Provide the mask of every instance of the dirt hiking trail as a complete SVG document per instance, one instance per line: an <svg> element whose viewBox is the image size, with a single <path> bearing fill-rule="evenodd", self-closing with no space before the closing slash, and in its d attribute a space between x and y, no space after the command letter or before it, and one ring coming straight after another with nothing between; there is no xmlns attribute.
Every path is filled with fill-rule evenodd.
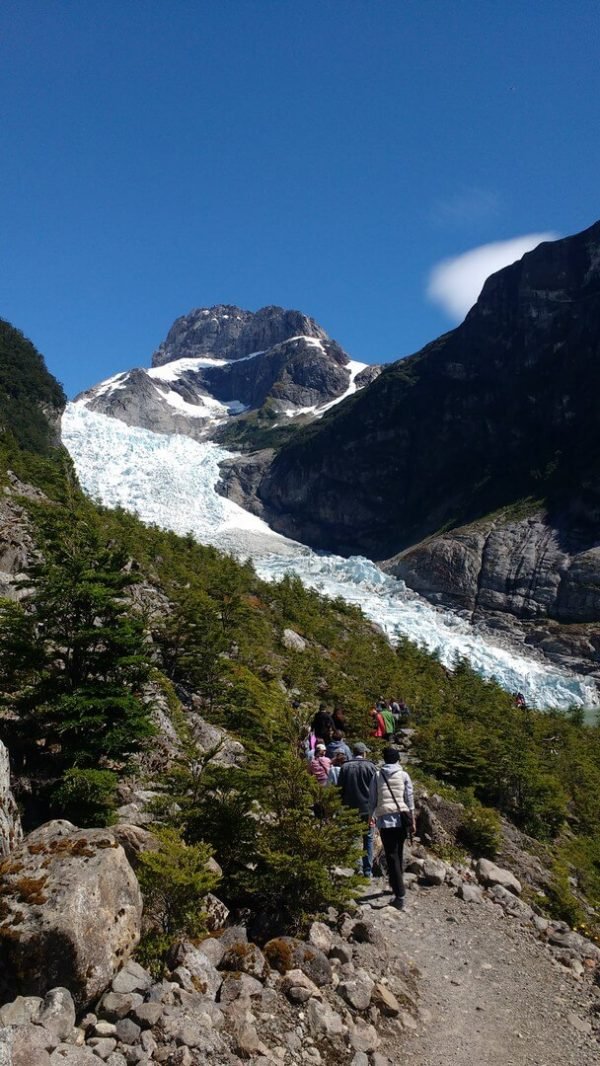
<svg viewBox="0 0 600 1066"><path fill-rule="evenodd" d="M420 1016L418 1025L402 1042L400 1056L413 1066L584 1066L600 1065L600 1046L591 1026L594 1006L600 1011L600 989L589 974L578 979L555 961L544 943L522 922L505 914L503 908L486 899L482 904L464 903L449 886L421 888L406 893L407 908L401 913L384 904L389 898L385 882L377 879L362 899L361 912L375 923L392 949L396 948L419 970Z"/></svg>

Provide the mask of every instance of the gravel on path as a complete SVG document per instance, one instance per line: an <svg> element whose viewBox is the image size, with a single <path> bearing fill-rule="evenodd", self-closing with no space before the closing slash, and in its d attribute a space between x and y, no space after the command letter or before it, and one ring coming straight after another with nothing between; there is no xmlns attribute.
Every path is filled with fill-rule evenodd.
<svg viewBox="0 0 600 1066"><path fill-rule="evenodd" d="M414 1066L588 1066L600 1064L600 1047L589 1022L594 1004L600 1011L600 988L587 976L579 980L554 961L549 951L526 924L505 915L501 907L488 900L478 905L461 902L449 886L422 888L407 893L407 907L402 913L381 904L381 884L375 883L362 902L365 911L392 944L415 964L419 972L421 1025L402 1042L402 1058Z"/></svg>

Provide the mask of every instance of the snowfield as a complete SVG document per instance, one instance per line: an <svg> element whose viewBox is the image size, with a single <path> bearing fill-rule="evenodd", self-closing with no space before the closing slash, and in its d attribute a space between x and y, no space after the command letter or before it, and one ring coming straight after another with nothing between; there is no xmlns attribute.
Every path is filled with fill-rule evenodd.
<svg viewBox="0 0 600 1066"><path fill-rule="evenodd" d="M596 706L599 701L594 681L525 656L489 640L452 612L437 608L407 589L403 582L384 574L370 561L361 557L344 558L314 551L274 532L264 522L216 493L220 462L233 454L212 442L200 443L181 435L164 435L126 425L116 419L87 410L84 401L68 404L62 423L63 440L74 461L79 479L87 494L108 506L119 506L138 515L145 522L182 534L191 533L201 543L213 545L242 558L251 558L260 577L273 582L292 572L327 596L360 605L366 615L384 629L392 641L403 635L439 654L441 661L451 667L458 656L465 657L482 676L498 680L506 689L523 691L529 703L542 707Z"/></svg>

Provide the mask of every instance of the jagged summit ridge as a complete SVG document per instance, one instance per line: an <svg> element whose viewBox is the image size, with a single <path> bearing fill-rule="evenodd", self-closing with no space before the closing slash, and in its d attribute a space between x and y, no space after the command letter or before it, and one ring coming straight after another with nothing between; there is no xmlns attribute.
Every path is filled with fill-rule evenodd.
<svg viewBox="0 0 600 1066"><path fill-rule="evenodd" d="M183 433L198 440L214 436L232 420L257 411L270 426L299 416L305 420L319 415L372 380L380 368L356 362L311 318L297 311L271 306L252 312L230 305L219 305L209 308L199 308L177 319L166 338L154 354L150 369L138 368L115 375L76 398L91 410L115 417L130 425L165 433Z"/></svg>
<svg viewBox="0 0 600 1066"><path fill-rule="evenodd" d="M253 312L231 305L216 305L210 308L198 308L177 319L169 331L165 340L158 348L152 358L152 367L158 367L183 357L190 358L209 356L229 360L244 358L254 353L264 351L293 337L310 337L323 341L329 341L328 334L311 318L296 310L288 310L275 306L268 306Z"/></svg>

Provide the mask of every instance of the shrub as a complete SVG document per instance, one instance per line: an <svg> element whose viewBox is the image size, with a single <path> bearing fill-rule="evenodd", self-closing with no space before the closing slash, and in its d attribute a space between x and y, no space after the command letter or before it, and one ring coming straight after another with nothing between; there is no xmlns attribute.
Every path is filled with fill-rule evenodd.
<svg viewBox="0 0 600 1066"><path fill-rule="evenodd" d="M352 899L362 880L346 872L355 868L361 849L361 825L355 812L341 805L337 789L318 785L292 750L280 754L264 756L255 781L256 793L262 808L270 813L259 821L255 862L246 879L249 901L255 911L276 917L291 930L301 928L307 918L331 905L343 908Z"/></svg>
<svg viewBox="0 0 600 1066"><path fill-rule="evenodd" d="M481 806L474 806L466 810L459 831L459 839L474 856L494 859L498 852L501 840L501 823L497 812L489 808Z"/></svg>
<svg viewBox="0 0 600 1066"><path fill-rule="evenodd" d="M205 930L205 919L202 906L205 897L217 884L218 876L206 867L212 852L210 847L202 842L192 845L186 844L176 829L165 827L155 830L157 849L140 853L137 874L144 899L144 933L139 952L141 959L156 972L160 971L166 952L180 936L197 937Z"/></svg>
<svg viewBox="0 0 600 1066"><path fill-rule="evenodd" d="M110 825L114 819L114 811L116 804L117 775L111 771L73 768L64 773L60 784L53 794L53 801L61 816L71 820L81 827L104 826Z"/></svg>

